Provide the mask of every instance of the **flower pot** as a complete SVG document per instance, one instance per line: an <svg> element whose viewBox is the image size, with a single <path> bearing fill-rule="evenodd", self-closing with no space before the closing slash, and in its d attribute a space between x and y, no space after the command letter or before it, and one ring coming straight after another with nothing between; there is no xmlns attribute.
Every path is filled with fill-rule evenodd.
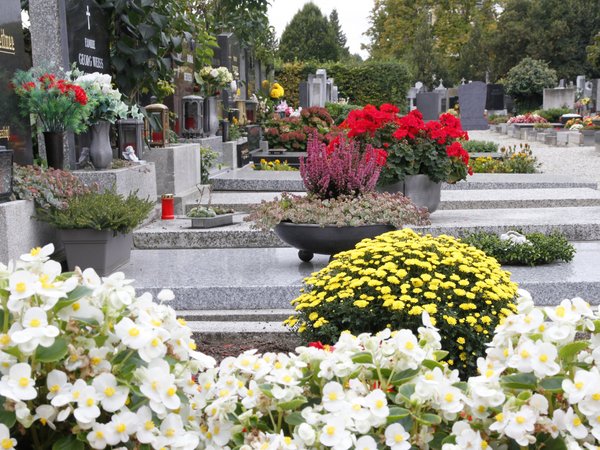
<svg viewBox="0 0 600 450"><path fill-rule="evenodd" d="M420 207L426 207L430 213L436 211L439 205L441 196L441 182L432 182L427 175L423 175L410 175L405 177L404 184L404 195L409 198L416 205Z"/></svg>
<svg viewBox="0 0 600 450"><path fill-rule="evenodd" d="M48 166L57 169L63 169L64 165L64 159L63 144L64 132L43 132L46 152L46 157L48 164Z"/></svg>
<svg viewBox="0 0 600 450"><path fill-rule="evenodd" d="M287 222L281 222L273 230L281 240L299 250L298 255L302 261L307 262L311 260L315 253L320 254L333 255L343 251L353 249L357 243L366 238L372 238L386 232L396 230L392 225L383 224L354 226L324 226L313 224L298 224Z"/></svg>
<svg viewBox="0 0 600 450"><path fill-rule="evenodd" d="M93 165L96 170L108 169L112 164L113 154L110 142L110 123L105 120L91 126L90 158Z"/></svg>
<svg viewBox="0 0 600 450"><path fill-rule="evenodd" d="M587 146L594 146L595 144L595 140L596 130L581 130L581 133L583 137L583 141L582 145Z"/></svg>
<svg viewBox="0 0 600 450"><path fill-rule="evenodd" d="M59 234L64 246L69 270L73 270L78 265L82 270L89 267L93 268L100 276L110 275L116 269L129 261L131 250L133 244L132 233L124 234L115 232L111 230L73 229L59 230Z"/></svg>
<svg viewBox="0 0 600 450"><path fill-rule="evenodd" d="M217 115L217 96L209 96L204 99L204 110L205 114L204 119L204 129L210 138L215 136L219 126L219 121Z"/></svg>
<svg viewBox="0 0 600 450"><path fill-rule="evenodd" d="M214 217L191 217L191 228L198 228L202 229L207 228L211 228L229 225L233 224L233 218L234 214L230 213L231 214L221 214Z"/></svg>

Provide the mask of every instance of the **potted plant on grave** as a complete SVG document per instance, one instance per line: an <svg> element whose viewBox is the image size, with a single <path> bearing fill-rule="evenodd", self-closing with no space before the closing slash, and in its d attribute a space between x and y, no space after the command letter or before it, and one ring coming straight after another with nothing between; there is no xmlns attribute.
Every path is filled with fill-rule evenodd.
<svg viewBox="0 0 600 450"><path fill-rule="evenodd" d="M107 275L129 261L132 244L132 230L139 225L148 216L154 205L151 201L139 199L133 192L127 198L113 191L98 192L97 190L91 190L68 198L65 204L59 207L36 208L36 216L39 220L47 222L59 230L59 234L65 248L68 265L71 271L76 267L93 267L100 275Z"/></svg>
<svg viewBox="0 0 600 450"><path fill-rule="evenodd" d="M122 95L119 90L112 87L110 75L98 73L84 74L75 70L72 75L76 77L75 82L86 90L91 107L91 112L88 120L91 130L91 139L89 153L91 162L97 170L110 168L113 158L113 154L110 142L110 126L120 119L125 119L130 116L140 120L143 116L138 112L137 107L130 109L127 104L122 101Z"/></svg>
<svg viewBox="0 0 600 450"><path fill-rule="evenodd" d="M41 68L36 67L26 71L17 71L12 81L16 95L18 96L21 110L26 117L33 115L39 124L44 137L47 161L49 166L58 169L62 169L64 164L63 145L63 140L65 131L80 132L87 130L87 121L92 109L85 89L75 83L68 77L62 75L45 72Z"/></svg>
<svg viewBox="0 0 600 450"><path fill-rule="evenodd" d="M427 210L417 207L400 193L379 193L374 191L382 167L385 163L386 151L367 146L363 152L357 142L342 136L327 147L313 134L309 140L306 157L301 159L300 171L308 196L301 196L285 193L279 198L268 202L264 201L244 220L253 221L252 227L265 231L273 230L285 242L299 249L298 256L302 261L309 262L315 253L332 255L351 248L359 241L408 224L417 225L429 224Z"/></svg>
<svg viewBox="0 0 600 450"><path fill-rule="evenodd" d="M214 68L210 66L205 66L197 73L195 73L195 81L200 84L205 95L204 102L205 121L204 128L212 138L215 136L219 126L217 114L217 96L222 89L230 86L234 79L234 75L225 67Z"/></svg>
<svg viewBox="0 0 600 450"><path fill-rule="evenodd" d="M440 203L441 182L455 183L464 179L472 172L469 166L469 154L462 146L461 140L468 140L468 134L462 130L459 119L447 113L441 115L438 121L423 122L422 114L416 109L402 117L398 117L398 108L393 105L384 104L379 109L369 104L361 110L351 111L348 117L340 126L347 131L348 136L358 140L362 147L369 145L387 150L387 160L381 172L378 185L383 191L402 192L419 206L427 207L430 213L435 211Z"/></svg>

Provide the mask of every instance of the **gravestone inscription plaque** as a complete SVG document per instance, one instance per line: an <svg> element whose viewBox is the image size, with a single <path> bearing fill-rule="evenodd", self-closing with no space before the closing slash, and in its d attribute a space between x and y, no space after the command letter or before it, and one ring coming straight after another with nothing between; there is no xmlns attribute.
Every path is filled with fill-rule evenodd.
<svg viewBox="0 0 600 450"><path fill-rule="evenodd" d="M463 130L487 130L489 125L484 115L487 93L487 88L485 83L480 81L476 81L468 84L460 85L458 89L460 112L460 118Z"/></svg>
<svg viewBox="0 0 600 450"><path fill-rule="evenodd" d="M31 164L33 160L31 141L31 130L27 119L19 114L18 99L14 93L10 81L17 69L28 69L31 65L29 58L25 53L22 27L21 22L21 9L19 0L1 0L0 5L0 146L4 146L14 151L14 161L19 164Z"/></svg>
<svg viewBox="0 0 600 450"><path fill-rule="evenodd" d="M107 19L103 11L94 0L65 0L66 18L68 39L69 59L71 63L76 63L78 68L82 71L88 73L98 72L103 73L110 73L109 46L109 35Z"/></svg>
<svg viewBox="0 0 600 450"><path fill-rule="evenodd" d="M487 86L486 109L489 111L496 111L505 109L504 98L505 93L504 90L504 86L501 84L488 84Z"/></svg>

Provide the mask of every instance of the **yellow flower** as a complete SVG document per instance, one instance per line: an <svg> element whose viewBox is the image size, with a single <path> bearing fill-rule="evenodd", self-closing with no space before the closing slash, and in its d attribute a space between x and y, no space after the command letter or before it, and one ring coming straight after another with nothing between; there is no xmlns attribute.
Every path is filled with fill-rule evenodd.
<svg viewBox="0 0 600 450"><path fill-rule="evenodd" d="M270 97L274 99L278 99L284 96L285 91L284 90L282 86L278 83L274 83L271 87L270 93Z"/></svg>
<svg viewBox="0 0 600 450"><path fill-rule="evenodd" d="M368 307L369 302L365 300L357 300L352 304L355 306L359 308L365 308L367 305Z"/></svg>

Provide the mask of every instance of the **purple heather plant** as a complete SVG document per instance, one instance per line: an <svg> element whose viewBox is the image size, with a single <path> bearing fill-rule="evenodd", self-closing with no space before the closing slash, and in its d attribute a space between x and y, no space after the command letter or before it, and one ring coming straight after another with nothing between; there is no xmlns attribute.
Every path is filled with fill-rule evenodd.
<svg viewBox="0 0 600 450"><path fill-rule="evenodd" d="M365 151L361 152L359 145L352 140L344 137L333 140L329 146L319 142L315 132L310 136L307 148L307 156L300 159L300 172L307 192L321 199L330 199L342 196L358 196L374 190L381 171L381 166L378 162L378 152L371 146L367 144Z"/></svg>

